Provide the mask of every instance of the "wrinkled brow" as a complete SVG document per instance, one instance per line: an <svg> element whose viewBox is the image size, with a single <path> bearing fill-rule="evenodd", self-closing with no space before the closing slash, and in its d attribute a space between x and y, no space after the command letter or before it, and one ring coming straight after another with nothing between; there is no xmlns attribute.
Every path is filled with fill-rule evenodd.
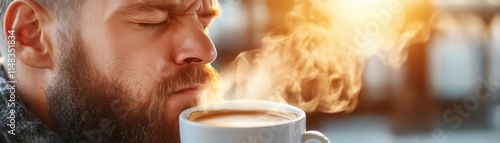
<svg viewBox="0 0 500 143"><path fill-rule="evenodd" d="M161 11L165 12L172 11L179 11L179 7L178 4L174 3L159 3L152 2L148 3L133 3L125 5L119 8L115 13L115 14L122 15L132 14L140 12L146 12ZM199 11L199 15L214 17L219 16L221 11L219 7L215 1L215 5L210 7L209 9L201 11Z"/></svg>
<svg viewBox="0 0 500 143"><path fill-rule="evenodd" d="M167 12L170 10L175 10L176 8L176 4L170 3L130 3L132 4L128 4L121 7L115 12L115 14L122 15L132 14L140 12L145 12L162 11Z"/></svg>

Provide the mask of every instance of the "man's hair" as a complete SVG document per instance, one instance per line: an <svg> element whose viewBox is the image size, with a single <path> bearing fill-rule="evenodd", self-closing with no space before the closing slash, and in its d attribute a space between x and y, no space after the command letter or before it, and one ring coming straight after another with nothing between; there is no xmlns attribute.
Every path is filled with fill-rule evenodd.
<svg viewBox="0 0 500 143"><path fill-rule="evenodd" d="M54 15L59 21L58 22L62 22L67 26L71 25L75 25L75 18L78 18L78 14L81 6L83 4L84 0L33 0L36 2L46 9L50 13ZM14 0L1 0L0 3L0 53L1 53L0 57L6 57L7 51L7 46L6 39L4 33L4 21L6 12L8 7ZM74 19L69 19L72 18Z"/></svg>

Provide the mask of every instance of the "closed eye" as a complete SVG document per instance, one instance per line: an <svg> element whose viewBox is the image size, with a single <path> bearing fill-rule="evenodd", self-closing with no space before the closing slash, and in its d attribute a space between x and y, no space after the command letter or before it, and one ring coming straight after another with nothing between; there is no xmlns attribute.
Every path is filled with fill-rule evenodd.
<svg viewBox="0 0 500 143"><path fill-rule="evenodd" d="M154 23L137 23L140 27L150 29L157 28L163 26L169 22L165 21L162 21L164 22Z"/></svg>

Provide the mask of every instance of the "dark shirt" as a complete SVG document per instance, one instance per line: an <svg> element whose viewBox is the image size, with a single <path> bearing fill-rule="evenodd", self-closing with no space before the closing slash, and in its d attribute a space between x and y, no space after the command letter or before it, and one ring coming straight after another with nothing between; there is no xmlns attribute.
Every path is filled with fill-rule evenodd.
<svg viewBox="0 0 500 143"><path fill-rule="evenodd" d="M2 65L0 65L0 132L0 142L3 143L57 143L62 142L61 138L58 134L51 130L38 118L26 108L22 101L17 97L17 93L15 93L15 83L10 85L7 81L6 75L4 72Z"/></svg>

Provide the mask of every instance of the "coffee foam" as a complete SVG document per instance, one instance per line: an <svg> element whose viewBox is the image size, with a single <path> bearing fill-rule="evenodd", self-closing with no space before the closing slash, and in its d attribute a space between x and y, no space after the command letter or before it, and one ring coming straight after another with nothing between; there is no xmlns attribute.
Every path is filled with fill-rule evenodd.
<svg viewBox="0 0 500 143"><path fill-rule="evenodd" d="M192 113L188 118L190 120L199 123L212 126L229 127L248 127L265 126L274 125L287 122L297 118L296 114L280 112L260 110L208 110L204 111L197 111Z"/></svg>

